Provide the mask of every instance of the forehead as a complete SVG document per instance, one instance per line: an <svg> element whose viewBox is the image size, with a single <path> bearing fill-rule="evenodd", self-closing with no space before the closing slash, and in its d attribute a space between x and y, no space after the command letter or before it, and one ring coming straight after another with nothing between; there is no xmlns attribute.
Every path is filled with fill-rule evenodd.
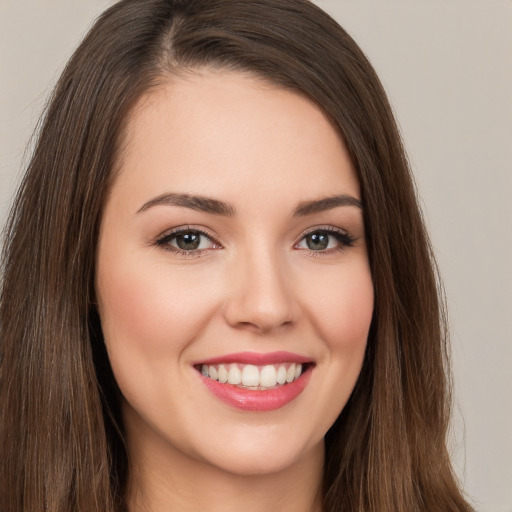
<svg viewBox="0 0 512 512"><path fill-rule="evenodd" d="M359 184L351 161L343 141L322 109L302 94L278 87L270 83L246 74L222 71L206 71L173 79L142 97L132 111L127 124L119 170L114 189L142 197L173 191L220 197L235 204L250 197L270 202L274 199L281 202L296 201L297 196L318 197L341 193L359 196Z"/></svg>

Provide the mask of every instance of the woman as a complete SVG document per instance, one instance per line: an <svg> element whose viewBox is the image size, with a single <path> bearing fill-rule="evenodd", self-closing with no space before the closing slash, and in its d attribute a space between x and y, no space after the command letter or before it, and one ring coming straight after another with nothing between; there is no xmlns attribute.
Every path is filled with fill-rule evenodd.
<svg viewBox="0 0 512 512"><path fill-rule="evenodd" d="M213 1L121 0L102 15L70 61L50 102L36 149L12 213L7 236L1 304L1 418L0 509L9 511L263 509L322 511L469 511L453 477L445 442L449 409L444 327L432 258L401 142L388 102L373 69L350 37L322 11L304 0Z"/></svg>

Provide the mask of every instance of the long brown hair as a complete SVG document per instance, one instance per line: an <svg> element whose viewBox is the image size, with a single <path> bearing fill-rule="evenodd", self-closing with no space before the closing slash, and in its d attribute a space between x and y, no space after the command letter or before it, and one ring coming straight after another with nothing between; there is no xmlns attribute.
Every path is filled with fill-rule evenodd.
<svg viewBox="0 0 512 512"><path fill-rule="evenodd" d="M117 389L104 348L94 291L95 254L103 204L123 148L120 142L130 109L141 95L165 77L184 70L206 67L247 71L286 88L301 91L325 110L347 145L360 180L376 305L363 369L350 400L327 435L323 508L325 512L397 512L470 511L454 478L446 446L449 411L449 375L444 318L435 267L401 140L387 98L371 65L356 44L334 20L306 0L122 0L105 11L66 66L47 108L35 150L11 213L6 233L0 308L0 506L1 512L70 511L123 511L123 494L128 468Z"/></svg>

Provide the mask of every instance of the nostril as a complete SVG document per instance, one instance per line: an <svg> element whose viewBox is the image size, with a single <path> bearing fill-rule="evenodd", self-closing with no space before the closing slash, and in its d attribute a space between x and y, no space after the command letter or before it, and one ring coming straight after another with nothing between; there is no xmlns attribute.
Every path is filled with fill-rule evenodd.
<svg viewBox="0 0 512 512"><path fill-rule="evenodd" d="M242 330L252 332L259 334L266 334L273 331L278 328L286 327L292 325L293 321L287 321L280 323L276 323L264 321L259 321L255 322L240 322L232 327Z"/></svg>

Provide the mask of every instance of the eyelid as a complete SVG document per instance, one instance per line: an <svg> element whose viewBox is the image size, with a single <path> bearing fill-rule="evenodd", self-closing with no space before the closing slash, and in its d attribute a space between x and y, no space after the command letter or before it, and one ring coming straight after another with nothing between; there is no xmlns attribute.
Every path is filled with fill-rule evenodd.
<svg viewBox="0 0 512 512"><path fill-rule="evenodd" d="M160 240L164 238L170 237L172 235L176 236L177 235L191 231L200 233L215 241L216 237L215 233L207 227L187 224L182 225L167 229L156 237L156 240Z"/></svg>
<svg viewBox="0 0 512 512"><path fill-rule="evenodd" d="M308 235L309 234L319 231L339 233L345 235L349 234L347 230L331 225L319 225L317 226L313 226L308 228L299 235L299 240Z"/></svg>
<svg viewBox="0 0 512 512"><path fill-rule="evenodd" d="M187 225L172 227L156 237L153 244L173 253L186 257L199 257L212 250L223 248L222 244L218 242L217 237L210 229L203 226ZM309 228L302 232L293 244L294 248L311 253L312 256L319 257L340 251L352 246L356 240L347 230L331 225L318 225ZM183 233L195 232L209 239L215 247L203 249L189 250L183 250L169 243L174 238ZM331 236L338 237L339 246L324 250L313 250L297 247L304 239L308 235L317 232L323 232Z"/></svg>
<svg viewBox="0 0 512 512"><path fill-rule="evenodd" d="M211 250L215 250L222 248L222 244L219 243L215 234L209 229L203 226L186 225L182 225L167 230L156 237L153 244L164 249L177 254L189 257L196 257L199 255ZM209 239L215 247L204 249L200 249L188 251L182 250L168 243L170 240L183 233L187 233L189 232L195 232Z"/></svg>
<svg viewBox="0 0 512 512"><path fill-rule="evenodd" d="M300 249L310 253L312 256L319 257L343 250L348 247L352 247L357 238L351 235L347 230L331 225L320 225L316 226L313 226L307 229L300 234L293 246L295 249L304 238L310 234L318 232L323 232L335 237L337 235L344 240L337 239L341 246L321 251L315 251L308 249L300 248Z"/></svg>
<svg viewBox="0 0 512 512"><path fill-rule="evenodd" d="M296 241L294 245L301 241L303 238L312 233L318 232L322 232L338 234L344 236L350 237L351 239L355 240L349 233L347 230L335 226L329 225L320 225L316 226L313 226L307 229L300 234Z"/></svg>

